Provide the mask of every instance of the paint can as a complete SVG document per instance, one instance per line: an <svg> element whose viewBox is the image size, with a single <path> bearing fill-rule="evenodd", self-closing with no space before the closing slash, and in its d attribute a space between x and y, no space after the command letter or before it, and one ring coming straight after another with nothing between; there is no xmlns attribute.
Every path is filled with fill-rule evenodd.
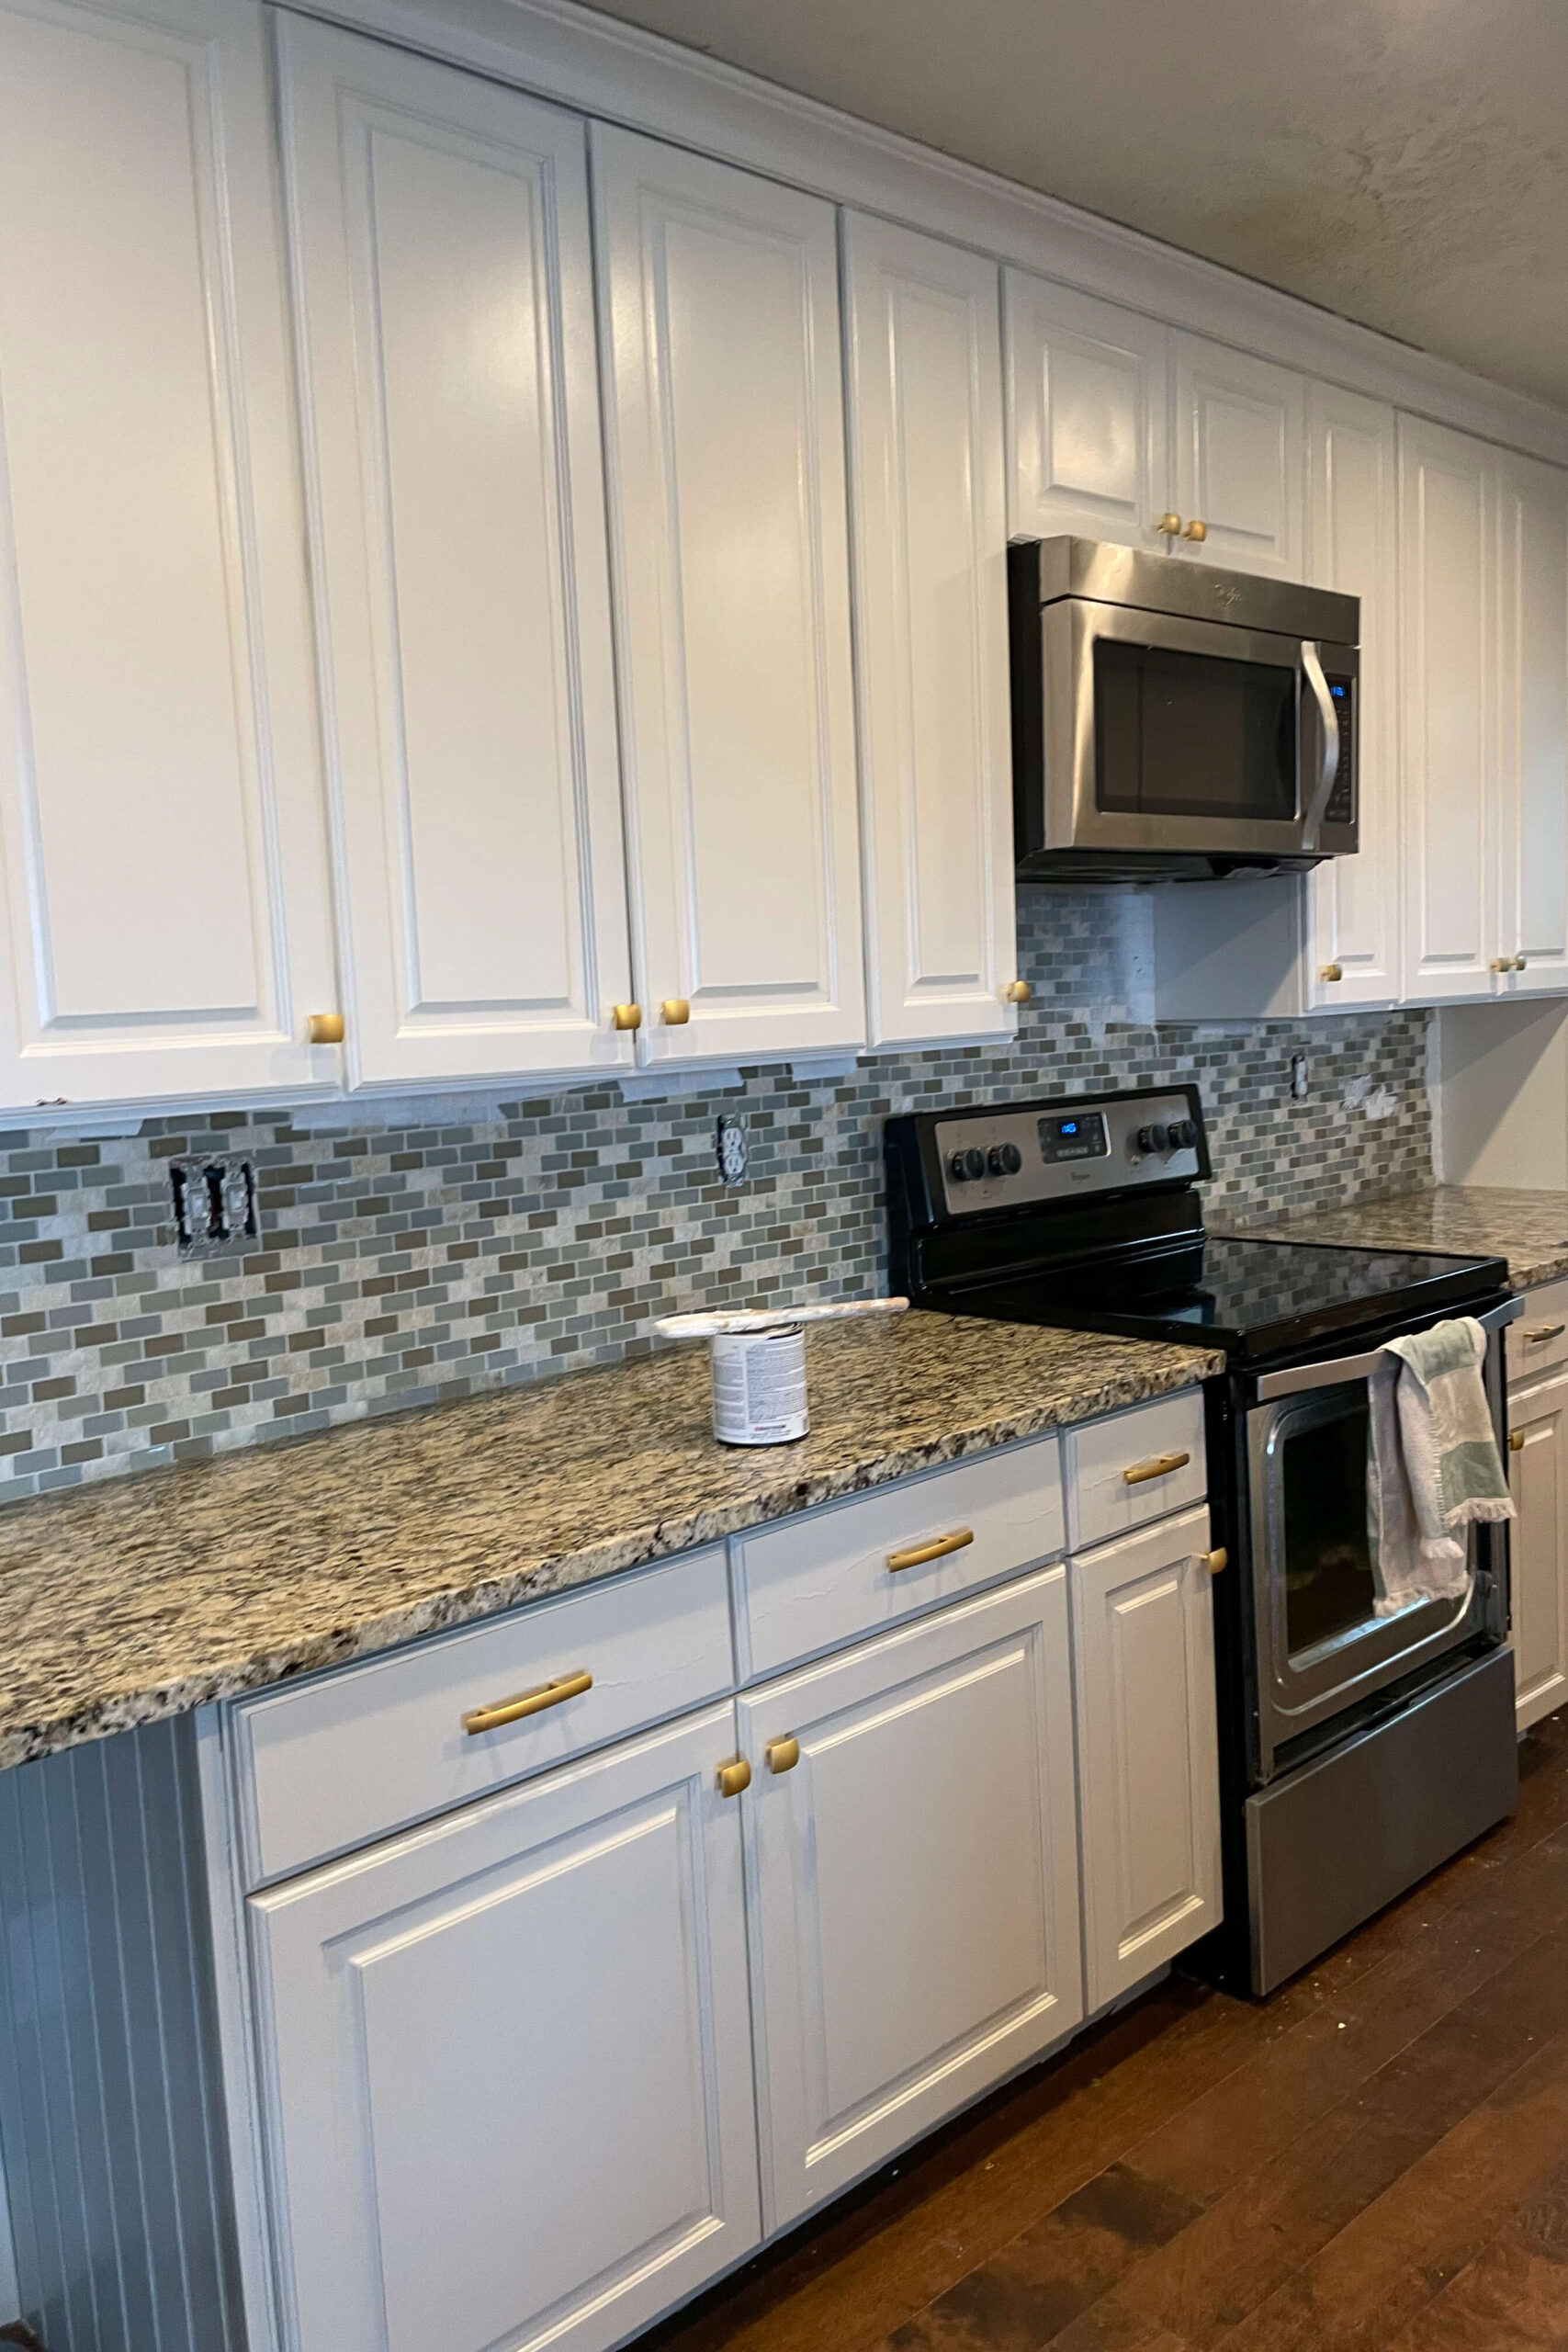
<svg viewBox="0 0 1568 2352"><path fill-rule="evenodd" d="M740 1446L763 1446L795 1442L806 1436L809 1428L803 1328L796 1325L771 1330L717 1333L710 1340L714 1434L720 1442Z"/></svg>

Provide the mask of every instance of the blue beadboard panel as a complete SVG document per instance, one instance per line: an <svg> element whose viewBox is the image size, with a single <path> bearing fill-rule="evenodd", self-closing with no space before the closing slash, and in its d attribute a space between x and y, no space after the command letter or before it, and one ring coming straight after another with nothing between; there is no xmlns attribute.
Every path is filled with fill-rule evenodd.
<svg viewBox="0 0 1568 2352"><path fill-rule="evenodd" d="M23 2315L52 2352L245 2352L222 2098L192 1724L188 1718L145 1727L0 1775L0 2148L10 2200Z"/></svg>

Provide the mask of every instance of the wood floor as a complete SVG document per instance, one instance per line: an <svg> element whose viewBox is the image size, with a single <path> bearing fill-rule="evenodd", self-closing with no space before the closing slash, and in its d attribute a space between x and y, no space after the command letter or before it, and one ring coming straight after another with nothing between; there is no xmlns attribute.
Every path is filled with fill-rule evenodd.
<svg viewBox="0 0 1568 2352"><path fill-rule="evenodd" d="M1259 2008L1176 1978L874 2180L638 2345L643 2352L1505 2352L1568 2345L1568 1709L1526 1739L1517 1815Z"/></svg>

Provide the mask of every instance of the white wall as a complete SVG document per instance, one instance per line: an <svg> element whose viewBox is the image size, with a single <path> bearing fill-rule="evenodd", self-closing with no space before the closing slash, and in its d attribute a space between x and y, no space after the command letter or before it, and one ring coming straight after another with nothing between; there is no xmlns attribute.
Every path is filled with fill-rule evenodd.
<svg viewBox="0 0 1568 2352"><path fill-rule="evenodd" d="M1502 1002L1443 1008L1435 1014L1432 1078L1435 1157L1440 1182L1568 1191L1568 1002L1557 1000L1517 1005Z"/></svg>

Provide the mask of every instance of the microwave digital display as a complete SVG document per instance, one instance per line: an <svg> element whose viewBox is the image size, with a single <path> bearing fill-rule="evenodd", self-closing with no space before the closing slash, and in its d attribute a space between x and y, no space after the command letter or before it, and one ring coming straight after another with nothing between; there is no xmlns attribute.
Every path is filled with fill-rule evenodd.
<svg viewBox="0 0 1568 2352"><path fill-rule="evenodd" d="M1073 1115L1043 1118L1037 1123L1043 1159L1047 1166L1077 1159L1105 1157L1110 1153L1106 1120L1102 1112L1080 1113Z"/></svg>

